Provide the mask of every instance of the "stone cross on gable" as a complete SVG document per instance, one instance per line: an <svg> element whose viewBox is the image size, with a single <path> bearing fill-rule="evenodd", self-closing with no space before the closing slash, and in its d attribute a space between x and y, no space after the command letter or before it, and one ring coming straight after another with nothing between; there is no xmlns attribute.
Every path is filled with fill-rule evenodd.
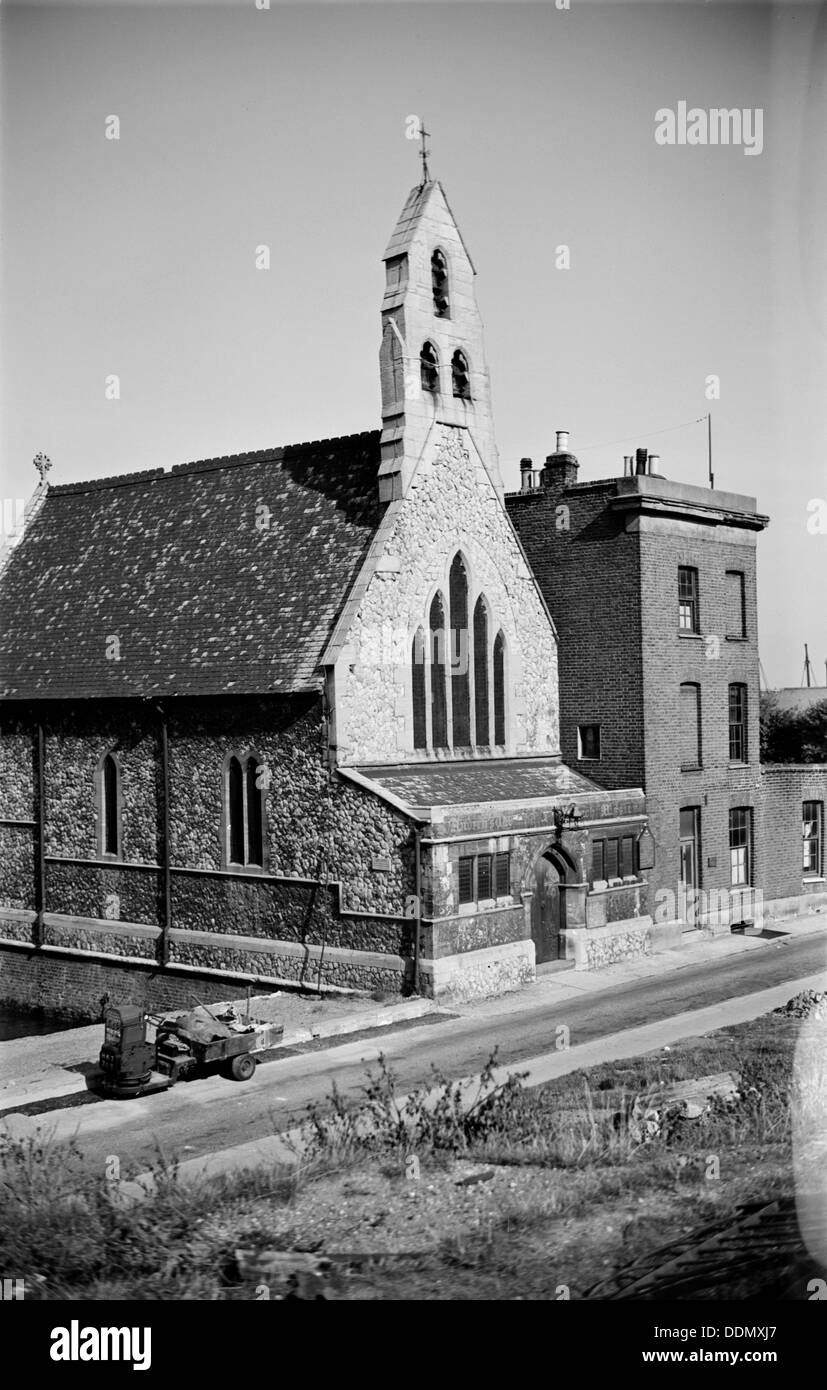
<svg viewBox="0 0 827 1390"><path fill-rule="evenodd" d="M46 475L52 466L50 458L42 452L38 452L34 457L33 462L40 475L41 485L46 482Z"/></svg>

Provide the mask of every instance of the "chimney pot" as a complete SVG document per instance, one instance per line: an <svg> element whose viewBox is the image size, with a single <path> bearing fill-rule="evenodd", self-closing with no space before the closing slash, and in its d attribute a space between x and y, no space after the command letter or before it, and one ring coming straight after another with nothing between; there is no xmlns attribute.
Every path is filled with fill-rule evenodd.
<svg viewBox="0 0 827 1390"><path fill-rule="evenodd" d="M569 441L569 431L565 430L558 430L556 433L556 453L568 451Z"/></svg>
<svg viewBox="0 0 827 1390"><path fill-rule="evenodd" d="M651 474L656 474L660 471L658 467L660 459L660 455L656 454L649 454L648 459L648 472Z"/></svg>
<svg viewBox="0 0 827 1390"><path fill-rule="evenodd" d="M532 470L533 466L532 459L524 456L520 461L521 485L521 491L525 492L532 489Z"/></svg>
<svg viewBox="0 0 827 1390"><path fill-rule="evenodd" d="M633 458L630 454L629 455L624 456L624 476L633 476L633 466L632 468Z"/></svg>

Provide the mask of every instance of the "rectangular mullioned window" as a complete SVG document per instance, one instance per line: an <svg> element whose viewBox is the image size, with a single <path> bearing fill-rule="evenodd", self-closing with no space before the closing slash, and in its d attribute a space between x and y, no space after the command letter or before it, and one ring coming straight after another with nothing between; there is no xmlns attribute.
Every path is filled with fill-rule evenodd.
<svg viewBox="0 0 827 1390"><path fill-rule="evenodd" d="M747 714L747 688L745 684L738 683L729 685L729 762L734 763L746 763L748 759Z"/></svg>
<svg viewBox="0 0 827 1390"><path fill-rule="evenodd" d="M730 880L731 886L749 886L752 882L752 809L748 807L732 808L729 813Z"/></svg>
<svg viewBox="0 0 827 1390"><path fill-rule="evenodd" d="M696 568L688 566L678 566L679 631L697 634L700 630L699 619L698 573Z"/></svg>
<svg viewBox="0 0 827 1390"><path fill-rule="evenodd" d="M589 880L592 887L595 882L607 881L613 878L626 878L638 875L638 849L636 835L627 834L614 837L596 839L592 841L592 856Z"/></svg>
<svg viewBox="0 0 827 1390"><path fill-rule="evenodd" d="M802 809L803 863L803 876L821 878L823 871L823 803L816 801L804 801Z"/></svg>
<svg viewBox="0 0 827 1390"><path fill-rule="evenodd" d="M493 853L481 853L476 855L460 856L458 864L458 880L459 900L461 904L492 900L510 895L510 853L505 851Z"/></svg>

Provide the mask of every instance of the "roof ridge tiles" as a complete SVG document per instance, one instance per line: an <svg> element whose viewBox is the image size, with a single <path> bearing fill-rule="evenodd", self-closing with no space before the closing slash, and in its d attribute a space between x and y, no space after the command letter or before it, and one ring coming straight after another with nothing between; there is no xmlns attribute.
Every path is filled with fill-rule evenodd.
<svg viewBox="0 0 827 1390"><path fill-rule="evenodd" d="M47 495L53 495L83 492L156 479L165 475L165 471L163 467L145 470L128 474L107 476L103 478L83 480L60 484L49 484Z"/></svg>
<svg viewBox="0 0 827 1390"><path fill-rule="evenodd" d="M264 448L178 463L168 468L160 467L123 474L51 485L48 490L50 495L62 495L86 492L153 481L161 478L177 476L189 472L204 472L226 467L235 467L257 461L281 461L286 452L307 451L328 445L340 445L349 441L365 441L381 432L377 428L351 434Z"/></svg>

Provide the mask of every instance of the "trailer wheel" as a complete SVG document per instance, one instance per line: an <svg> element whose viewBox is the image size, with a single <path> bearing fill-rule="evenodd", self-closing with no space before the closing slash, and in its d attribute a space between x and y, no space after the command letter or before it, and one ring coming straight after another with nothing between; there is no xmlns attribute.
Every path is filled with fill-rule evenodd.
<svg viewBox="0 0 827 1390"><path fill-rule="evenodd" d="M232 1078L237 1081L245 1081L250 1079L254 1074L256 1067L256 1058L249 1053L242 1053L233 1058L230 1065L230 1074Z"/></svg>

